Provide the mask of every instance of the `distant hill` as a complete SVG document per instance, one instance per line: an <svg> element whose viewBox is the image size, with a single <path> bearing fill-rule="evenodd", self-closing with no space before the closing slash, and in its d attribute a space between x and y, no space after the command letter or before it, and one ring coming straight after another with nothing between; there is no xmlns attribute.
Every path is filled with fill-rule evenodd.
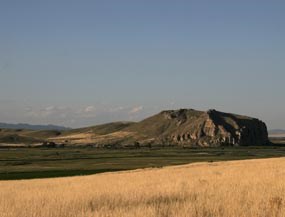
<svg viewBox="0 0 285 217"><path fill-rule="evenodd" d="M83 128L69 130L61 127L56 130L54 126L43 126L44 128L33 126L33 129L25 129L20 130L17 128L23 128L23 125L16 125L15 129L0 129L0 143L34 144L44 142L53 142L57 144L64 144L68 146L75 146L73 145L83 146L90 145L96 147L122 147L131 146L129 147L155 146L159 145L166 146L199 147L215 147L223 145L239 146L260 145L265 145L269 144L268 134L266 124L255 118L239 115L221 112L215 110L203 111L199 111L191 109L181 109L179 110L170 110L161 112L140 122L117 122Z"/></svg>
<svg viewBox="0 0 285 217"><path fill-rule="evenodd" d="M285 130L281 129L271 129L273 130L269 130L269 134L272 135L281 134L285 134Z"/></svg>
<svg viewBox="0 0 285 217"><path fill-rule="evenodd" d="M285 130L279 129L272 129L274 130L269 130L269 137L273 138L277 138L280 137L285 138Z"/></svg>
<svg viewBox="0 0 285 217"><path fill-rule="evenodd" d="M56 140L56 142L60 142L65 143L65 140L70 140L74 143L84 144L93 142L93 137L95 136L106 135L111 134L117 131L119 131L133 124L132 122L116 122L95 126L75 129L61 128L65 130L57 130L51 129L45 130L23 129L17 129L19 128L14 129L0 128L0 143L5 144L29 144L42 143L46 141L51 141Z"/></svg>
<svg viewBox="0 0 285 217"><path fill-rule="evenodd" d="M16 124L0 123L0 129L19 129L36 130L61 130L70 130L70 128L62 127L64 126L48 125L34 125L26 124L22 123Z"/></svg>
<svg viewBox="0 0 285 217"><path fill-rule="evenodd" d="M92 133L96 135L104 135L108 134L125 129L127 127L129 127L136 123L134 122L111 122L113 123L108 123L99 125L82 128L74 129L69 130L65 132L63 132L63 135L72 135L78 133L88 133L86 132Z"/></svg>
<svg viewBox="0 0 285 217"><path fill-rule="evenodd" d="M264 145L269 144L267 128L263 122L257 119L239 115L220 112L214 110L210 110L206 112L189 109L182 109L178 110L171 110L162 112L137 123L112 123L91 128L85 128L78 130L67 131L59 136L49 139L55 142L64 143L72 145L80 145L87 144L95 146L138 146L161 145L171 145L195 147L208 147L224 145ZM104 129L103 133L100 129Z"/></svg>

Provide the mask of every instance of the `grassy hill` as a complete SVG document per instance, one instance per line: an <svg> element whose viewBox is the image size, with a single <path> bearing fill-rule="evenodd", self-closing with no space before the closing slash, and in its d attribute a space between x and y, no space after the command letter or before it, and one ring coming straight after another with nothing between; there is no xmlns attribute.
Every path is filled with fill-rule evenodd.
<svg viewBox="0 0 285 217"><path fill-rule="evenodd" d="M49 138L59 136L62 132L63 131L53 130L36 130L18 129L0 129L0 143L9 144L31 144L40 143L45 141Z"/></svg>
<svg viewBox="0 0 285 217"><path fill-rule="evenodd" d="M110 123L94 126L88 127L76 129L71 130L63 132L62 131L62 136L66 136L71 135L78 133L86 133L86 132L95 134L96 135L104 135L112 133L117 131L122 130L135 124L134 122L112 122L114 123Z"/></svg>
<svg viewBox="0 0 285 217"><path fill-rule="evenodd" d="M67 140L71 140L71 144L80 137L83 141L87 139L91 136L93 137L111 134L115 132L119 131L134 124L133 122L115 122L113 123L109 123L101 125L83 128L68 130L39 130L17 129L0 129L0 143L15 144L30 144L41 143L45 141L50 141L63 142L63 143ZM92 142L92 140L88 142Z"/></svg>

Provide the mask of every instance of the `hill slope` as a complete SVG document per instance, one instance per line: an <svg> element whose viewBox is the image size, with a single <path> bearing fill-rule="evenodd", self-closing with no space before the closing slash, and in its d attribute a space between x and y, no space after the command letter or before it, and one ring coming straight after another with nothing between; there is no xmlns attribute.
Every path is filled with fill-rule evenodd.
<svg viewBox="0 0 285 217"><path fill-rule="evenodd" d="M90 144L98 146L102 146L117 143L120 141L118 140L124 140L129 133L122 130L135 124L132 122L114 122L96 126L83 128L62 132L61 135L54 137L48 139L51 141L57 143L63 143L69 145L90 145Z"/></svg>
<svg viewBox="0 0 285 217"><path fill-rule="evenodd" d="M69 131L58 137L51 138L52 141L70 144L91 144L95 146L107 146L146 145L166 145L197 146L204 147L226 145L265 145L269 143L267 129L266 125L261 121L257 119L244 116L220 112L214 110L210 110L206 112L198 111L190 109L175 110L165 111L137 123L113 123L90 128L85 128L78 130Z"/></svg>
<svg viewBox="0 0 285 217"><path fill-rule="evenodd" d="M53 130L36 130L18 129L0 129L0 143L11 144L29 144L40 143L45 141L49 138L59 136L62 132L63 131Z"/></svg>
<svg viewBox="0 0 285 217"><path fill-rule="evenodd" d="M96 147L113 146L111 147L133 146L174 145L192 147L214 147L224 145L232 145L236 146L245 145L265 145L269 143L267 128L263 122L257 119L239 115L220 112L215 110L210 110L206 112L188 109L163 111L158 114L136 123L132 122L116 122L90 127L68 130L26 130L4 129L0 129L0 143L23 143L27 144L36 143L47 141L69 145L91 145Z"/></svg>
<svg viewBox="0 0 285 217"><path fill-rule="evenodd" d="M210 110L206 112L198 111L190 109L183 109L177 110L164 111L137 124L124 129L133 132L140 136L136 138L151 140L155 143L166 144L170 144L196 146L218 146L222 144L243 145L264 145L268 143L268 135L266 125L261 121L257 119L244 116L220 112L214 110Z"/></svg>

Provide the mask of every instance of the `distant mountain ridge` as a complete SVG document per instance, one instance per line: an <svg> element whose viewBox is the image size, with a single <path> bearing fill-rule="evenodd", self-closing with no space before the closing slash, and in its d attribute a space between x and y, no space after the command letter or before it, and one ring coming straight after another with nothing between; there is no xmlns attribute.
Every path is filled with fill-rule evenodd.
<svg viewBox="0 0 285 217"><path fill-rule="evenodd" d="M271 129L273 130L269 130L269 134L272 135L281 134L285 134L285 130L281 129Z"/></svg>
<svg viewBox="0 0 285 217"><path fill-rule="evenodd" d="M66 130L70 130L72 128L63 127L65 126L49 125L34 125L23 123L14 124L4 123L0 123L0 128L5 129L18 129L35 130L58 130L62 131Z"/></svg>

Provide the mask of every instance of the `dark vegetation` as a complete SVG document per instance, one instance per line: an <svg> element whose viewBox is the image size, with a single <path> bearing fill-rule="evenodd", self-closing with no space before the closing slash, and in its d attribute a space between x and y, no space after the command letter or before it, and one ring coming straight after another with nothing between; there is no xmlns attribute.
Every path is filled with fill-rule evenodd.
<svg viewBox="0 0 285 217"><path fill-rule="evenodd" d="M0 148L0 180L24 179L41 178L69 176L93 174L105 172L127 170L142 168L159 167L184 164L195 162L207 162L249 159L276 157L285 157L285 146L282 140L275 144L270 146L229 147L209 148L193 148L171 147L156 147L140 148L139 146L127 149L109 149L85 147L80 148L78 147L46 148Z"/></svg>
<svg viewBox="0 0 285 217"><path fill-rule="evenodd" d="M51 130L39 130L39 131L23 129L0 129L0 143L17 144L29 144L40 143L46 141L47 139L51 137L55 137L60 135L65 131Z"/></svg>

